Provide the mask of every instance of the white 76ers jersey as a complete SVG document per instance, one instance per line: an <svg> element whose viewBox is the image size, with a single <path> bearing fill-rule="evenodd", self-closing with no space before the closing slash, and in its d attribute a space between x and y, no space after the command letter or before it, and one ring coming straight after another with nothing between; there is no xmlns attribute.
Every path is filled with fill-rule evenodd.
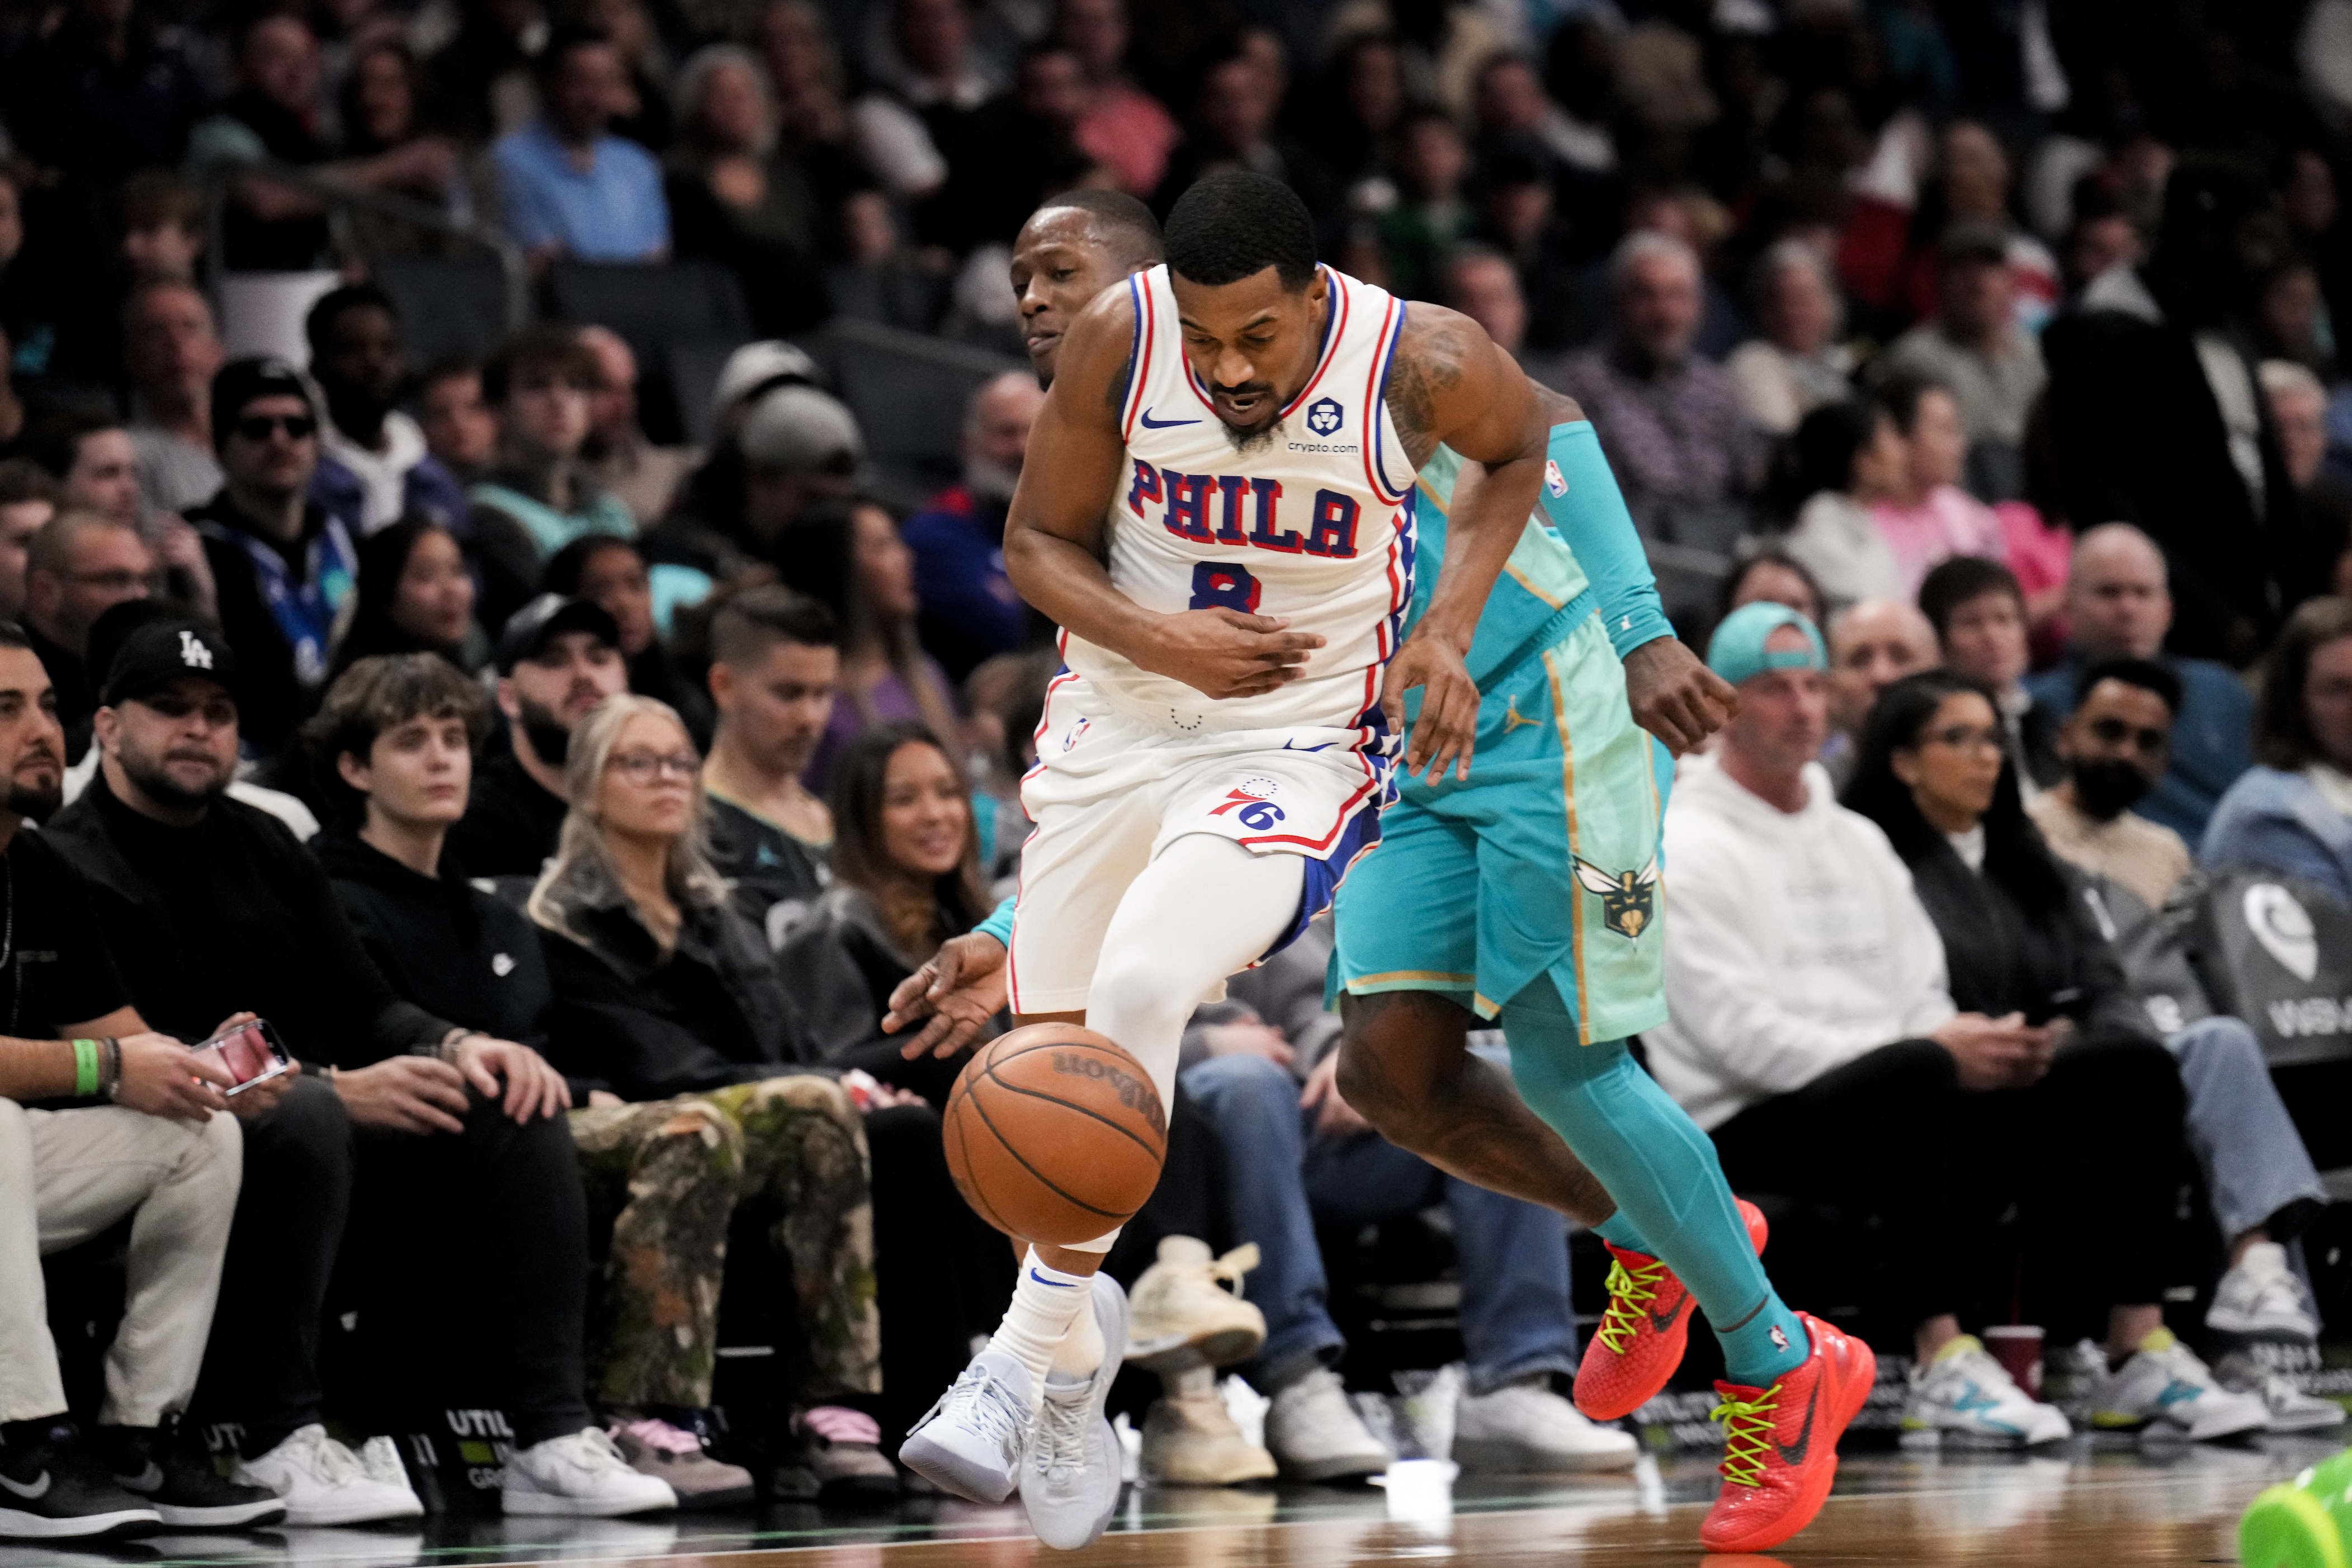
<svg viewBox="0 0 2352 1568"><path fill-rule="evenodd" d="M1155 613L1215 607L1289 618L1291 630L1321 634L1327 645L1310 654L1303 677L1265 695L1218 700L1075 637L1066 638L1066 664L1113 707L1156 726L1223 731L1319 728L1385 731L1378 702L1383 666L1394 651L1412 594L1414 477L1386 408L1385 393L1407 306L1382 289L1323 268L1330 308L1315 370L1266 439L1238 448L1186 359L1166 266L1129 279L1137 315L1131 374L1120 416L1127 459L1107 521L1109 580L1122 594Z"/></svg>

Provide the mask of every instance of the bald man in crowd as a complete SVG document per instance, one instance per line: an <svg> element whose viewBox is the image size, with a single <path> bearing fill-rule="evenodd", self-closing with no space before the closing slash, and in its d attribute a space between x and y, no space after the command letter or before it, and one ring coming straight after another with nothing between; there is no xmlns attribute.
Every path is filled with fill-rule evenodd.
<svg viewBox="0 0 2352 1568"><path fill-rule="evenodd" d="M903 536L914 555L921 639L951 678L960 680L982 661L1033 641L1030 614L1004 573L1003 541L1006 514L1019 479L1029 433L1045 397L1034 374L1009 370L981 384L969 400L960 440L963 479L907 521Z"/></svg>
<svg viewBox="0 0 2352 1568"><path fill-rule="evenodd" d="M2074 547L2067 593L2070 644L2064 662L2025 683L2032 697L2063 722L2080 700L2082 677L2092 665L2117 658L2151 659L2171 671L2179 680L2183 695L2172 727L2170 765L2153 791L2136 807L2141 815L2172 829L2191 846L2201 842L2207 823L2222 792L2251 765L2252 699L2242 679L2225 665L2208 659L2172 657L2162 650L2174 616L2167 562L2150 537L2129 523L2095 526L2081 535Z"/></svg>
<svg viewBox="0 0 2352 1568"><path fill-rule="evenodd" d="M1821 758L1841 790L1852 772L1865 720L1881 689L1898 679L1936 666L1940 658L1934 626L1916 605L1898 599L1863 600L1832 616L1829 626L1829 713L1831 731Z"/></svg>

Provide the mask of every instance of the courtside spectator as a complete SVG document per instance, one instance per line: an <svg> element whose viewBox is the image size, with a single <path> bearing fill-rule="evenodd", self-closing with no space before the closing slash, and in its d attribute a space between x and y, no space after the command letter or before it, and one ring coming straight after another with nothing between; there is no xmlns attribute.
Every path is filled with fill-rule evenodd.
<svg viewBox="0 0 2352 1568"><path fill-rule="evenodd" d="M127 1000L79 878L27 824L58 805L64 747L46 673L15 626L0 623L0 862L6 866L8 923L27 961L9 966L10 1037L0 1039L0 1540L57 1542L149 1533L160 1528L240 1528L273 1522L286 1511L276 1493L224 1480L182 1418L194 1392L213 1314L239 1184L239 1127L226 1107L257 1115L284 1092L283 1079L256 1085L232 1103L220 1091L235 1081L221 1066L149 1029ZM95 1441L77 1440L47 1317L41 1257L88 1241L129 1216L132 1226L122 1318L106 1349L106 1393Z"/></svg>
<svg viewBox="0 0 2352 1568"><path fill-rule="evenodd" d="M1791 523L1779 543L1811 572L1834 611L1866 599L1908 598L1895 557L1875 519L1874 507L1900 497L1907 481L1907 450L1892 413L1871 400L1849 399L1822 405L1805 416L1780 457L1772 487Z"/></svg>
<svg viewBox="0 0 2352 1568"><path fill-rule="evenodd" d="M613 616L618 631L618 646L628 665L628 690L663 701L680 713L699 745L710 735L711 710L708 694L694 682L663 640L659 622L664 606L656 606L655 584L642 550L634 540L593 534L573 541L552 557L541 580L541 591L593 602Z"/></svg>
<svg viewBox="0 0 2352 1568"><path fill-rule="evenodd" d="M521 911L470 885L443 839L465 810L473 753L488 724L480 689L445 662L425 654L372 658L339 677L305 734L336 805L316 851L369 957L400 997L496 1037L540 1043L553 994L537 929ZM592 1390L614 1418L614 1439L636 1469L668 1482L687 1507L748 1501L753 1487L750 1472L709 1459L693 1433L653 1416L647 1406L708 1407L727 1221L733 1206L735 1172L710 1152L730 1142L715 1119L672 1108L623 1125L617 1098L576 1080L568 1085L583 1177L618 1215L604 1278L604 1332L591 1347ZM682 1303L690 1311L683 1343L672 1316Z"/></svg>
<svg viewBox="0 0 2352 1568"><path fill-rule="evenodd" d="M932 734L915 722L893 721L866 729L840 754L831 792L833 883L784 938L778 962L792 978L811 1040L822 1061L863 1068L880 1079L914 1089L944 1109L957 1065L926 1057L908 1063L878 1026L892 991L948 938L968 931L991 908L980 881L972 807L963 771Z"/></svg>
<svg viewBox="0 0 2352 1568"><path fill-rule="evenodd" d="M311 485L311 495L362 539L411 514L452 529L464 523L467 508L457 479L429 453L424 432L414 418L397 408L408 374L403 324L392 298L373 284L345 285L320 298L306 317L305 331L310 352L310 370L325 399L327 422L321 432L321 457Z"/></svg>
<svg viewBox="0 0 2352 1568"><path fill-rule="evenodd" d="M1858 751L1862 729L1879 692L1897 679L1937 666L1940 657L1934 626L1915 605L1900 599L1876 599L1853 604L1831 616L1828 637L1830 733L1820 758L1840 786L1850 776Z"/></svg>
<svg viewBox="0 0 2352 1568"><path fill-rule="evenodd" d="M2037 1444L2067 1435L2064 1416L2028 1398L1958 1321L1987 1295L2007 1309L2012 1282L1985 1229L2014 1200L2051 1215L2064 1246L2044 1246L2028 1280L2046 1288L2042 1254L2131 1299L2152 1301L2169 1178L2143 1163L2106 1161L2090 1129L2112 1123L2136 1139L2178 1137L2180 1093L2170 1062L2149 1045L2133 1065L2155 1064L2137 1083L2160 1116L2152 1131L2116 1103L2118 1082L2081 1052L2052 1081L2049 1035L2018 1016L1960 1012L1947 986L1943 942L1885 832L1832 798L1827 773L1813 761L1827 726L1826 658L1814 629L1780 606L1749 605L1717 629L1708 662L1740 689L1741 703L1713 757L1686 762L1665 819L1668 1023L1647 1037L1659 1081L1712 1133L1733 1188L1780 1193L1805 1202L1870 1205L1881 1221L1876 1293L1890 1320L1911 1328L1916 1358L1906 1423L2002 1444ZM2017 1157L1959 1184L1902 1153L1924 1137L1959 1137L1981 1117L1998 1118ZM2137 1342L2160 1318L2153 1306L2112 1314L2116 1349ZM2000 776L1999 733L1987 705L1979 735ZM2045 1114L2067 1132L2028 1139ZM1867 1194L1852 1183L1856 1167L1877 1173ZM2265 1423L2256 1401L2236 1426ZM1817 1128L1838 1127L1834 1155Z"/></svg>
<svg viewBox="0 0 2352 1568"><path fill-rule="evenodd" d="M1696 527L1744 519L1748 490L1759 476L1760 446L1727 374L1694 350L1704 302L1700 258L1686 242L1646 231L1624 239L1610 260L1616 329L1607 343L1570 356L1559 389L1574 398L1594 424L1634 519L1649 537L1675 539L1677 517Z"/></svg>
<svg viewBox="0 0 2352 1568"><path fill-rule="evenodd" d="M105 611L122 602L146 598L155 592L158 572L156 556L133 527L95 511L67 507L44 525L26 546L25 584L25 630L53 685L58 714L67 736L68 762L79 763L87 750L102 671L92 672L87 666L91 627Z"/></svg>
<svg viewBox="0 0 2352 1568"><path fill-rule="evenodd" d="M2096 664L2082 675L2083 698L2057 732L2054 750L2064 775L2026 807L2053 853L2078 868L2116 883L2151 909L2161 909L2174 889L2193 868L2193 857L2179 834L2130 809L2155 787L2170 762L2170 735L2181 698L2180 682L2167 668L2148 660L2119 659Z"/></svg>
<svg viewBox="0 0 2352 1568"><path fill-rule="evenodd" d="M830 719L840 672L839 631L832 614L814 600L772 584L743 590L725 602L711 618L709 686L718 721L703 775L713 865L732 884L738 903L776 947L808 910L831 877L826 861L835 837L832 813L801 780Z"/></svg>
<svg viewBox="0 0 2352 1568"><path fill-rule="evenodd" d="M62 491L54 480L37 465L24 458L0 458L0 619L21 621L25 614L26 566L31 541L57 512Z"/></svg>
<svg viewBox="0 0 2352 1568"><path fill-rule="evenodd" d="M896 1495L898 1481L872 1417L832 1402L876 1395L883 1385L866 1131L848 1089L833 1077L799 1069L812 1062L799 1012L760 932L736 911L702 851L700 761L677 716L654 700L623 694L604 704L581 725L564 773L570 805L561 847L530 896L530 915L542 931L555 997L547 1033L565 1067L635 1103L689 1095L713 1110L741 1142L738 1200L765 1194L786 1211L778 1237L791 1257L808 1360L792 1425L803 1439L802 1458L818 1491ZM937 1119L920 1110L893 1121L937 1139ZM899 1109L899 1097L877 1085L866 1104L879 1112ZM874 1170L899 1157L895 1147L875 1151Z"/></svg>
<svg viewBox="0 0 2352 1568"><path fill-rule="evenodd" d="M2259 1144L2215 1150L2209 1121L2189 1100L2125 977L2101 918L2026 819L1990 688L1948 669L1908 678L1887 689L1873 714L1847 804L1885 829L1943 942L1954 1005L2020 1027L2021 1054L2007 1069L2005 1089L2026 1092L1991 1103L2018 1121L2019 1145L2040 1144L2048 1159L2030 1161L2013 1197L2025 1205L2026 1289L2044 1310L2078 1315L2095 1301L2107 1301L2106 1373L2086 1392L2093 1423L2102 1427L2161 1418L2196 1439L2270 1425L2273 1411L2262 1395L2227 1393L2163 1325L2155 1300L2165 1263L2165 1224L2184 1146L2184 1112L2211 1170L2289 1160L2288 1152ZM2225 1019L2217 1044L2252 1080L2262 1077L2250 1030ZM2293 1158L2281 1202L2317 1190L2307 1162ZM2117 1163L2105 1152L2127 1144L2136 1157ZM2082 1245L2090 1226L2105 1227L2099 1241Z"/></svg>
<svg viewBox="0 0 2352 1568"><path fill-rule="evenodd" d="M922 642L952 680L961 680L986 658L1019 648L1028 638L1030 613L1005 574L1003 549L1005 519L1019 479L1030 430L1045 401L1035 377L1024 372L1006 372L981 384L968 402L960 443L962 482L938 495L907 521L901 531L914 560L915 586L921 608L918 625Z"/></svg>
<svg viewBox="0 0 2352 1568"><path fill-rule="evenodd" d="M2060 665L2027 681L2036 701L2062 721L2074 709L2085 670L2093 664L2123 658L2159 662L2179 680L2182 695L2172 730L2170 764L2140 809L2147 817L2173 829L2193 847L2201 841L2217 803L2251 763L2255 705L2242 677L2220 662L2165 651L2174 610L2166 558L2146 533L2127 523L2110 523L2086 530L2076 542L2067 584L2068 652Z"/></svg>
<svg viewBox="0 0 2352 1568"><path fill-rule="evenodd" d="M1992 510L1958 486L1969 447L1953 395L1943 384L1916 377L1896 376L1881 385L1875 398L1893 416L1905 448L1904 484L1896 496L1877 499L1871 510L1895 560L1900 596L1915 596L1928 571L1952 555L1968 555L2002 561L2007 550L2003 525Z"/></svg>
<svg viewBox="0 0 2352 1568"><path fill-rule="evenodd" d="M572 329L543 323L525 330L500 346L485 365L481 378L482 394L499 416L500 436L495 468L469 486L471 547L480 572L483 619L494 629L535 591L548 558L577 538L594 532L633 538L637 521L621 500L594 483L583 456L602 374L597 359Z"/></svg>
<svg viewBox="0 0 2352 1568"><path fill-rule="evenodd" d="M566 810L563 773L571 732L603 700L626 690L626 667L619 649L617 626L609 613L589 601L543 594L511 616L498 640L496 700L507 721L507 750L490 757L473 778L467 815L451 832L451 843L472 876L536 875L555 849Z"/></svg>
<svg viewBox="0 0 2352 1568"><path fill-rule="evenodd" d="M1331 950L1328 923L1318 921L1294 946L1229 987L1234 1005L1203 1010L1188 1031L1180 1083L1217 1132L1225 1220L1235 1241L1256 1245L1261 1260L1248 1297L1265 1310L1265 1339L1244 1374L1272 1403L1265 1416L1265 1446L1287 1479L1316 1483L1380 1472L1390 1456L1351 1407L1337 1370L1347 1342L1325 1307L1328 1287L1316 1226L1358 1228L1444 1201L1451 1216L1462 1270L1461 1325L1467 1366L1454 1432L1454 1457L1465 1471L1529 1475L1628 1468L1638 1452L1628 1434L1591 1423L1551 1386L1578 1359L1565 1226L1552 1212L1450 1176L1377 1135L1339 1092L1339 1019L1324 1011L1322 976ZM1207 1457L1197 1452L1217 1428L1176 1399L1145 1426L1146 1460L1164 1476Z"/></svg>
<svg viewBox="0 0 2352 1568"><path fill-rule="evenodd" d="M131 388L130 434L133 445L140 491L149 508L178 513L201 505L216 494L224 479L214 447L209 396L211 383L226 360L207 298L189 280L160 280L135 287L122 306L123 366Z"/></svg>
<svg viewBox="0 0 2352 1568"><path fill-rule="evenodd" d="M461 358L439 361L421 374L416 391L418 422L429 453L462 485L469 485L485 476L495 460L499 432L499 416L483 397L480 365Z"/></svg>
<svg viewBox="0 0 2352 1568"><path fill-rule="evenodd" d="M283 361L251 357L231 363L213 380L211 425L225 479L221 490L188 519L201 533L218 597L220 626L241 654L246 683L239 693L240 736L261 754L275 753L313 708L327 678L334 624L356 584L357 560L352 536L343 522L310 497L320 454L320 417L305 379Z"/></svg>
<svg viewBox="0 0 2352 1568"><path fill-rule="evenodd" d="M646 148L610 132L625 79L624 63L611 36L598 29L568 26L558 28L538 54L535 68L542 111L530 124L499 138L491 148L507 232L539 263L564 256L588 261L653 262L666 258L671 239L659 166Z"/></svg>
<svg viewBox="0 0 2352 1568"><path fill-rule="evenodd" d="M358 546L358 584L350 621L335 648L333 673L338 676L356 660L372 655L435 652L468 674L478 671L490 663L490 645L473 616L477 592L459 544L447 527L414 517L394 524L369 537Z"/></svg>
<svg viewBox="0 0 2352 1568"><path fill-rule="evenodd" d="M1769 546L1745 557L1724 580L1717 595L1717 621L1746 604L1763 601L1786 605L1814 622L1824 613L1822 595L1810 571L1787 552Z"/></svg>
<svg viewBox="0 0 2352 1568"><path fill-rule="evenodd" d="M461 1028L395 996L368 960L320 867L274 818L225 795L238 756L238 659L226 641L194 621L165 617L132 631L111 663L96 723L103 763L89 788L49 826L50 840L90 883L109 951L143 1017L184 1038L201 1038L233 1013L260 1014L311 1071L246 1131L246 1175L215 1331L194 1407L207 1419L241 1425L239 1479L279 1491L293 1524L345 1523L421 1512L406 1484L376 1478L320 1426L316 1358L328 1281L347 1227L371 1309L363 1326L373 1354L397 1363L403 1326L429 1321L452 1281L473 1281L503 1303L488 1328L501 1348L499 1397L516 1429L502 1494L509 1512L613 1515L674 1506L669 1488L629 1470L584 1405L582 1351L586 1254L583 1198L562 1110L565 1084L530 1047Z"/></svg>
<svg viewBox="0 0 2352 1568"><path fill-rule="evenodd" d="M666 514L684 478L700 458L695 448L654 447L639 423L638 366L626 342L607 328L592 325L578 330L579 341L596 363L598 380L591 403L590 431L583 450L593 482L619 499L641 527L649 527Z"/></svg>
<svg viewBox="0 0 2352 1568"><path fill-rule="evenodd" d="M2223 795L2203 837L2200 859L2213 869L2249 868L2303 878L2352 908L2352 600L2325 598L2310 601L2291 617L2265 666L2253 734L2255 762Z"/></svg>
<svg viewBox="0 0 2352 1568"><path fill-rule="evenodd" d="M2027 415L2047 378L2040 346L2017 322L2017 288L2005 226L1987 220L1953 222L1939 242L1936 313L1900 336L1886 353L1886 369L1925 379L1950 390L1966 443L1969 487L1986 500L2010 500L2019 491Z"/></svg>
<svg viewBox="0 0 2352 1568"><path fill-rule="evenodd" d="M1769 247L1753 268L1751 289L1759 335L1741 344L1724 363L1751 423L1768 437L1788 437L1814 408L1852 398L1855 353L1838 339L1843 325L1843 306L1833 272L1819 249L1803 240L1783 239Z"/></svg>
<svg viewBox="0 0 2352 1568"><path fill-rule="evenodd" d="M786 583L827 605L842 632L841 675L832 715L805 776L811 790L828 791L837 759L859 732L877 723L903 721L919 723L960 752L961 730L951 687L919 637L912 559L888 511L874 500L861 500L804 520L794 536L797 557L783 563Z"/></svg>
<svg viewBox="0 0 2352 1568"><path fill-rule="evenodd" d="M1918 591L1919 607L1935 629L1944 666L1962 678L1980 683L1997 696L2008 757L2017 767L2020 788L2029 796L2058 781L2060 769L2054 748L2058 719L2036 700L2022 681L2030 662L2024 595L2013 574L1998 562L1973 556L1954 556L1928 572Z"/></svg>

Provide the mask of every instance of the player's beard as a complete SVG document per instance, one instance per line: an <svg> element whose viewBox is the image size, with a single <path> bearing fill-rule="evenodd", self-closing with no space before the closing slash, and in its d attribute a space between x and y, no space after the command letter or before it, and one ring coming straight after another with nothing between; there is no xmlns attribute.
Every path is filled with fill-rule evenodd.
<svg viewBox="0 0 2352 1568"><path fill-rule="evenodd" d="M1246 431L1236 428L1222 420L1218 422L1237 454L1245 456L1269 449L1283 428L1283 421L1278 417L1259 428Z"/></svg>

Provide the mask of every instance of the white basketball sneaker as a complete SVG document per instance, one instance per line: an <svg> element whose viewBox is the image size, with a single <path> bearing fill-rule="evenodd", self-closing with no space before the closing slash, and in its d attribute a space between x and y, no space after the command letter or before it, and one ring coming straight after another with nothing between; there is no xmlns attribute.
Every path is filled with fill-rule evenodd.
<svg viewBox="0 0 2352 1568"><path fill-rule="evenodd" d="M1018 1484L1021 1457L1029 1424L1029 1371L1015 1356L992 1347L982 1351L908 1435L897 1456L900 1463L949 1493L971 1502L1001 1504Z"/></svg>
<svg viewBox="0 0 2352 1568"><path fill-rule="evenodd" d="M2064 1439L2071 1435L2072 1426L2055 1406L2032 1400L1974 1335L1960 1335L1947 1342L1929 1363L1911 1368L1903 1426L1906 1432L1931 1433L1966 1446L2027 1447Z"/></svg>
<svg viewBox="0 0 2352 1568"><path fill-rule="evenodd" d="M1118 1501L1124 1462L1123 1449L1104 1411L1126 1349L1129 1315L1125 1292L1106 1274L1093 1278L1091 1306L1101 1331L1105 1354L1092 1375L1064 1381L1061 1374L1050 1375L1021 1476L1021 1495L1031 1524L1041 1543L1058 1550L1076 1550L1090 1544L1103 1533Z"/></svg>

